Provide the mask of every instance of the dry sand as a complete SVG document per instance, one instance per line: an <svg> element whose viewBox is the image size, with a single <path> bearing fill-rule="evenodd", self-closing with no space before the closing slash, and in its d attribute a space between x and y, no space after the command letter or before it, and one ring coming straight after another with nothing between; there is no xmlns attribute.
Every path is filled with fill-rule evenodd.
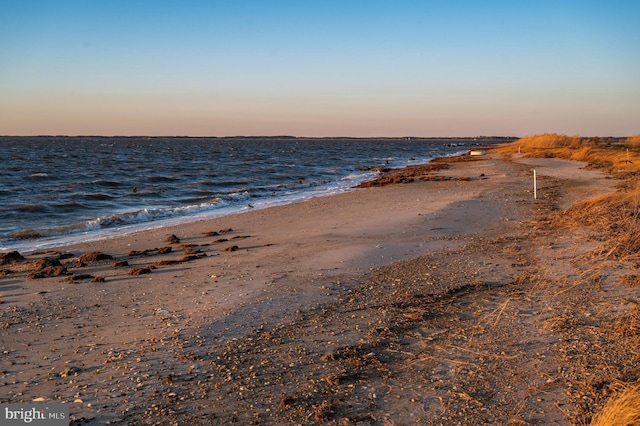
<svg viewBox="0 0 640 426"><path fill-rule="evenodd" d="M83 424L416 424L569 424L587 420L606 398L608 388L623 376L637 374L625 368L634 355L624 351L622 338L603 325L637 312L637 287L621 285L618 278L629 273L630 265L612 264L605 274L575 260L599 244L585 232L554 229L544 217L588 196L614 189L602 173L584 170L581 163L545 159L508 161L494 155L446 161L442 170L428 172L410 183L371 188L221 218L60 249L59 253L30 254L27 260L0 266L0 324L1 328L0 402L13 403L38 400L69 403L74 423ZM46 256L60 258L70 275L30 279L32 261ZM107 253L115 259L80 262L79 255L95 252ZM531 171L535 167L540 178L539 199L533 201ZM620 348L605 355L602 345L616 341ZM113 266L116 260L127 261L127 266ZM174 234L181 242L166 241Z"/></svg>

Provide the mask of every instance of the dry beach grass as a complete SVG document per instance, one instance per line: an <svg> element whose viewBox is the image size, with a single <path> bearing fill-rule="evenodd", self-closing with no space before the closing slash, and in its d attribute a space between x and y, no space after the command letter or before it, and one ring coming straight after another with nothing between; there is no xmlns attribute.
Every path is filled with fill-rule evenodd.
<svg viewBox="0 0 640 426"><path fill-rule="evenodd" d="M633 144L609 146L580 138L543 135L544 143L522 140L478 158L464 156L382 175L381 186L285 206L46 253L5 262L0 280L2 348L0 402L27 402L36 399L69 403L74 424L346 424L373 425L438 424L590 424L618 424L614 413L634 411L640 373L640 318L636 186L637 158ZM27 279L39 267L66 268L57 276ZM547 157L579 151L588 164ZM539 199L532 200L531 167L539 170ZM60 262L43 265L43 256Z"/></svg>

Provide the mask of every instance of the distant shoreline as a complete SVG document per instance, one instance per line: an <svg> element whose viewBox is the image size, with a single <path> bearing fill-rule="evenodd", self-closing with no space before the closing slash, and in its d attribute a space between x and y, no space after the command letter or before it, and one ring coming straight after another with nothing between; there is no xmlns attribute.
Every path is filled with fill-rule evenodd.
<svg viewBox="0 0 640 426"><path fill-rule="evenodd" d="M0 139L11 138L66 138L73 139L84 138L101 139L122 138L120 139L131 138L166 139L221 139L225 140L234 139L242 140L249 139L281 139L304 140L337 140L341 139L354 140L410 140L414 139L419 140L462 140L466 141L475 140L500 140L506 142L516 141L520 137L514 136L480 136L470 137L466 136L460 137L456 136L446 137L399 136L395 137L362 137L340 136L314 137L285 135L275 136L245 136L241 135L233 136L198 136L172 135L174 136L122 135L105 136L103 135L34 135L30 136L26 135L0 135Z"/></svg>

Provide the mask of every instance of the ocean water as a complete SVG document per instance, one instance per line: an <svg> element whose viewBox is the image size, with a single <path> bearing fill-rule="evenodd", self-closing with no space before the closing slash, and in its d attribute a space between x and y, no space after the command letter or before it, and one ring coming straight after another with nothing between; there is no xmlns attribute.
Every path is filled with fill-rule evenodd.
<svg viewBox="0 0 640 426"><path fill-rule="evenodd" d="M172 224L241 212L251 208L261 208L349 190L362 181L373 178L380 166L395 167L427 162L435 157L460 153L478 145L486 145L505 140L439 139L320 139L280 138L174 138L112 137L0 137L0 251L16 250L30 251L53 247L72 242L91 240Z"/></svg>

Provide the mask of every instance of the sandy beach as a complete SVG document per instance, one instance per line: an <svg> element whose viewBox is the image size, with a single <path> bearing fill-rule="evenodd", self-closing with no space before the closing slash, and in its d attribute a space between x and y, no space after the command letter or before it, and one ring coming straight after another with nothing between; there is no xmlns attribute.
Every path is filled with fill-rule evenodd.
<svg viewBox="0 0 640 426"><path fill-rule="evenodd" d="M112 239L60 248L54 253L31 253L20 260L4 256L0 271L0 350L0 402L9 403L40 401L69 403L73 424L361 424L384 425L427 424L573 424L586 421L600 407L614 379L628 374L639 356L624 343L635 331L615 322L638 313L638 286L620 284L633 270L632 265L610 261L605 272L579 257L599 248L597 239L585 230L553 227L548 217L585 198L614 190L615 181L577 162L552 159L505 158L489 151L488 155L444 160L438 170L416 169L411 182L360 189L336 195ZM538 198L534 200L531 169L538 174Z"/></svg>

